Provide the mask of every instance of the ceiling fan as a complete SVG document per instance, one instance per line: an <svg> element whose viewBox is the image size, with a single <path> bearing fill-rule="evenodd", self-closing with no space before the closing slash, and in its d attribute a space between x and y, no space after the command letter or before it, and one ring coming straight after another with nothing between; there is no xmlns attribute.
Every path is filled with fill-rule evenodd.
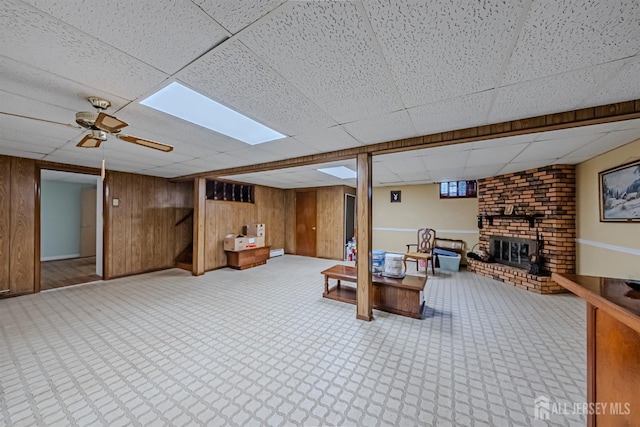
<svg viewBox="0 0 640 427"><path fill-rule="evenodd" d="M88 100L96 110L95 112L80 112L76 113L76 122L81 126L90 130L91 134L84 137L76 146L83 148L95 148L99 147L101 143L107 139L107 133L113 134L118 138L127 142L166 152L171 152L174 148L169 145L146 139L129 135L125 135L118 133L129 124L104 112L111 104L109 101L98 97L89 97Z"/></svg>
<svg viewBox="0 0 640 427"><path fill-rule="evenodd" d="M113 116L103 112L112 105L109 100L97 97L89 97L88 100L96 110L92 112L77 112L75 122L82 127L89 130L91 133L83 137L77 145L77 147L84 148L98 148L102 142L107 141L107 134L112 134L123 141L166 152L172 152L173 146L134 136L128 135L120 134L121 130L129 124ZM69 127L77 127L74 125L70 124L5 112L0 112L1 114L57 124L63 125Z"/></svg>

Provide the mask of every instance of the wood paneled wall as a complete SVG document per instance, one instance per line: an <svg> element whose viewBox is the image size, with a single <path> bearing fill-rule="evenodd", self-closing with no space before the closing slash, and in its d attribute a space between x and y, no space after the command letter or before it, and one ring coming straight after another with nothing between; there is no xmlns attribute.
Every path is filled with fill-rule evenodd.
<svg viewBox="0 0 640 427"><path fill-rule="evenodd" d="M0 156L0 291L10 290L10 230L11 228L10 221L11 191L10 192L11 176L11 158L4 156Z"/></svg>
<svg viewBox="0 0 640 427"><path fill-rule="evenodd" d="M285 242L284 249L287 254L296 254L296 189L285 189L284 200L285 206L283 212L285 219Z"/></svg>
<svg viewBox="0 0 640 427"><path fill-rule="evenodd" d="M107 196L105 206L107 233L106 232L105 279L171 267L174 265L175 258L190 240L188 224L176 227L176 223L192 206L192 183L172 183L168 179L127 173L109 171L106 178ZM119 205L113 206L113 199L118 199Z"/></svg>
<svg viewBox="0 0 640 427"><path fill-rule="evenodd" d="M35 177L36 169L34 160L12 157L0 156L0 290L10 289L9 295L15 295L34 292L35 285L36 217L36 182Z"/></svg>
<svg viewBox="0 0 640 427"><path fill-rule="evenodd" d="M269 187L255 186L255 203L249 203L222 201L207 200L206 204L205 259L205 270L212 270L226 265L226 257L223 247L223 240L227 234L241 234L243 225L251 223L265 223L265 244L274 248L284 248L285 233L284 200L285 194L284 190Z"/></svg>
<svg viewBox="0 0 640 427"><path fill-rule="evenodd" d="M296 253L295 237L296 223L295 199L297 191L317 190L317 237L316 256L322 258L344 260L344 224L345 194L355 194L355 189L345 186L332 186L324 187L285 190L285 207L283 211L285 215L285 251L292 254Z"/></svg>

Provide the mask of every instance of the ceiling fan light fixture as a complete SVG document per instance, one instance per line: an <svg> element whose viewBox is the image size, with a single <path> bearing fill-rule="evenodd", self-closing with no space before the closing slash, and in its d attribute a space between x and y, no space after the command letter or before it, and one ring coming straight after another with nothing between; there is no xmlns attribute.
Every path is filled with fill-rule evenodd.
<svg viewBox="0 0 640 427"><path fill-rule="evenodd" d="M93 112L77 112L76 115L76 123L83 127L88 129L92 129L99 113Z"/></svg>

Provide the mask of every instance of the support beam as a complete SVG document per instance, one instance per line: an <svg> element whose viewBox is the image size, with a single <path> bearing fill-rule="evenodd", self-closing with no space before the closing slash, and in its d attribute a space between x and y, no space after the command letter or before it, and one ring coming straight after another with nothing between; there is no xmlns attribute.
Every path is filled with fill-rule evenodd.
<svg viewBox="0 0 640 427"><path fill-rule="evenodd" d="M372 263L372 155L369 153L363 153L357 155L357 190L356 199L357 207L356 211L357 215L357 231L356 235L357 251L357 319L362 320L369 321L373 320L372 310L373 304Z"/></svg>
<svg viewBox="0 0 640 427"><path fill-rule="evenodd" d="M206 194L206 178L196 178L194 181L194 200L193 237L192 274L196 276L205 274L205 218Z"/></svg>

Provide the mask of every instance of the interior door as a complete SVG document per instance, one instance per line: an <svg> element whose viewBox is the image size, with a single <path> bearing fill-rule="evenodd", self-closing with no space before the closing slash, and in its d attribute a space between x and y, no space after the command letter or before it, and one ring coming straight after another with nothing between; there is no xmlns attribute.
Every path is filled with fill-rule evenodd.
<svg viewBox="0 0 640 427"><path fill-rule="evenodd" d="M96 256L96 196L97 192L95 188L83 188L81 198L81 230L80 253L81 258L82 257Z"/></svg>
<svg viewBox="0 0 640 427"><path fill-rule="evenodd" d="M317 195L316 191L296 192L296 255L316 257L317 230Z"/></svg>

